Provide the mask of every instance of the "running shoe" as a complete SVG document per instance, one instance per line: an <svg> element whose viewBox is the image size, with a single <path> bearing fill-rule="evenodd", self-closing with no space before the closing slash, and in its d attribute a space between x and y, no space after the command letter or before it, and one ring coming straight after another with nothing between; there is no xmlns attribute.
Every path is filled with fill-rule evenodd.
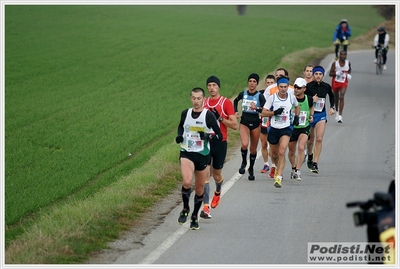
<svg viewBox="0 0 400 269"><path fill-rule="evenodd" d="M374 59L374 63L378 62L377 61L377 59Z"/></svg>
<svg viewBox="0 0 400 269"><path fill-rule="evenodd" d="M179 218L178 217L178 222L179 224L183 224L186 223L188 214L190 213L190 209L188 209L184 208L181 212Z"/></svg>
<svg viewBox="0 0 400 269"><path fill-rule="evenodd" d="M274 182L274 186L277 188L281 188L282 186L281 182L281 178L280 177L276 177Z"/></svg>
<svg viewBox="0 0 400 269"><path fill-rule="evenodd" d="M206 219L211 219L212 217L210 213L210 210L208 206L204 206L203 209L200 214L200 217Z"/></svg>
<svg viewBox="0 0 400 269"><path fill-rule="evenodd" d="M301 180L301 175L300 171L296 171L293 177L293 180L297 181L301 181L302 179Z"/></svg>
<svg viewBox="0 0 400 269"><path fill-rule="evenodd" d="M343 121L342 117L343 116L339 115L337 121L338 123L342 123Z"/></svg>
<svg viewBox="0 0 400 269"><path fill-rule="evenodd" d="M240 169L239 167L239 172L240 174L244 174L245 173L245 169L247 164L246 162L242 162Z"/></svg>
<svg viewBox="0 0 400 269"><path fill-rule="evenodd" d="M200 226L199 225L198 220L196 216L192 216L191 218L190 227L191 230L199 230Z"/></svg>
<svg viewBox="0 0 400 269"><path fill-rule="evenodd" d="M291 172L291 179L294 179L294 176L296 172L294 172L296 171L292 169Z"/></svg>
<svg viewBox="0 0 400 269"><path fill-rule="evenodd" d="M266 172L270 171L270 166L269 168L268 164L264 164L264 165L260 172L263 173L268 173Z"/></svg>
<svg viewBox="0 0 400 269"><path fill-rule="evenodd" d="M386 70L387 69L386 65L383 65L383 70Z"/></svg>
<svg viewBox="0 0 400 269"><path fill-rule="evenodd" d="M275 177L275 173L276 169L275 167L271 167L269 175L270 178L274 178Z"/></svg>
<svg viewBox="0 0 400 269"><path fill-rule="evenodd" d="M249 177L248 175L248 180L253 181L255 180L254 172L253 168L249 169L251 168L248 169Z"/></svg>
<svg viewBox="0 0 400 269"><path fill-rule="evenodd" d="M313 165L313 161L308 159L307 161L307 165L309 169L312 169Z"/></svg>
<svg viewBox="0 0 400 269"><path fill-rule="evenodd" d="M339 112L337 110L335 113L335 121L338 121L339 116Z"/></svg>
<svg viewBox="0 0 400 269"><path fill-rule="evenodd" d="M214 195L211 203L211 208L215 208L219 205L220 201L220 196L221 196L220 194L222 193L220 193L217 195L214 191Z"/></svg>
<svg viewBox="0 0 400 269"><path fill-rule="evenodd" d="M319 173L318 166L316 162L313 162L312 169L311 167L310 171L317 174Z"/></svg>

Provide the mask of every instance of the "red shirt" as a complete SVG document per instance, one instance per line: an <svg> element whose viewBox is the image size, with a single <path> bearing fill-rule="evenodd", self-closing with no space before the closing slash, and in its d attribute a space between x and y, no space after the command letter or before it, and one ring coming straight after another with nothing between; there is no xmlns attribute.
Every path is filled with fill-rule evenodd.
<svg viewBox="0 0 400 269"><path fill-rule="evenodd" d="M219 115L225 119L228 119L230 115L235 115L233 104L230 100L222 96L221 96L217 99L206 98L204 102L204 107L209 110L214 109L218 111ZM222 142L227 140L228 133L226 125L222 123L220 125L221 132L223 136Z"/></svg>

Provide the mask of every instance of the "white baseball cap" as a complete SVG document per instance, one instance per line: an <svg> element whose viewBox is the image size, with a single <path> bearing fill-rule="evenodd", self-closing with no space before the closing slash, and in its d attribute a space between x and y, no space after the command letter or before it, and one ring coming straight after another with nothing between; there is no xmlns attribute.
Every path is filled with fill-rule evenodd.
<svg viewBox="0 0 400 269"><path fill-rule="evenodd" d="M300 77L296 79L293 85L300 87L305 87L307 84L306 80L303 78Z"/></svg>

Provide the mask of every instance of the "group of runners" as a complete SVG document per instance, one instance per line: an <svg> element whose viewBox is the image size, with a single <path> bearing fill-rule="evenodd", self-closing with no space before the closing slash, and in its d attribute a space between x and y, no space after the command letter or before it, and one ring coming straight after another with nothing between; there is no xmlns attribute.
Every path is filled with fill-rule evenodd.
<svg viewBox="0 0 400 269"><path fill-rule="evenodd" d="M198 216L205 219L211 219L210 209L218 206L221 199L221 189L224 179L222 171L227 153L228 129L239 130L241 143L241 161L238 171L241 175L248 172L248 180L255 181L255 164L259 142L261 142L261 150L263 165L260 171L274 179L274 188L281 188L286 161L286 151L291 167L290 179L297 181L302 181L301 169L304 162L312 173L319 173L319 162L328 115L335 115L335 121L339 124L343 123L344 98L351 76L351 64L347 57L347 49L339 51L328 72L321 66L306 65L303 70L303 76L295 79L291 84L288 72L285 68L276 68L275 75L269 74L264 78L265 87L261 90L257 90L261 78L254 72L247 77L247 88L236 96L233 102L220 94L221 81L214 75L207 78L206 85L209 97L200 86L193 89L190 94L192 107L182 111L176 143L180 144L180 161L182 177L182 193L183 208L178 219L178 223L185 224L190 214L190 229L199 230ZM189 205L194 175L194 207L192 212ZM210 200L210 178L213 177L215 184L215 190ZM331 76L331 83L323 82L325 75Z"/></svg>
<svg viewBox="0 0 400 269"><path fill-rule="evenodd" d="M181 192L183 207L178 219L178 223L185 224L190 213L189 203L194 176L194 206L190 219L190 229L199 229L198 216L201 208L200 218L211 219L210 208L218 207L221 197L221 189L224 179L222 171L227 153L228 128L235 130L239 128L241 144L241 162L238 172L242 174L248 173L248 180L255 181L254 166L257 156L258 144L261 140L261 152L264 163L260 173L268 173L270 178L274 179L274 187L282 188L283 174L286 163L286 153L288 148L288 158L292 168L290 178L296 181L302 181L301 168L303 163L307 163L308 169L314 173L319 174L319 162L328 115L335 115L336 123L343 123L344 98L351 75L351 64L347 57L348 40L351 35L351 30L346 19L342 19L335 29L333 40L335 47L335 58L327 74L331 77L331 84L324 82L325 70L322 66L305 65L302 76L295 79L294 83L290 85L288 71L283 68L276 69L275 74L270 74L265 77L265 89L257 90L260 78L255 72L249 75L247 81L247 89L239 93L233 102L220 94L221 81L214 75L207 78L206 85L210 97L206 97L205 91L200 87L193 88L190 94L192 107L182 111L176 143L180 144L180 163L183 180ZM384 64L386 64L386 54L388 49L389 37L384 27L378 27L378 33L374 39L374 48L385 47ZM210 204L210 188L209 183L211 176L215 179L215 190Z"/></svg>

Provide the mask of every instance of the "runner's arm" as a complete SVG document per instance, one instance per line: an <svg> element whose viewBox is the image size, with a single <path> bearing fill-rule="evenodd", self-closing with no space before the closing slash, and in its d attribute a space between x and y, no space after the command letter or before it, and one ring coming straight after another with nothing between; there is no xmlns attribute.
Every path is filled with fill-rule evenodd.
<svg viewBox="0 0 400 269"><path fill-rule="evenodd" d="M215 133L210 140L219 141L221 141L223 137L222 138L222 133L221 131L218 123L217 120L214 115L213 112L207 110L206 119L206 124L208 128L212 128L213 132Z"/></svg>
<svg viewBox="0 0 400 269"><path fill-rule="evenodd" d="M335 60L333 63L332 61L331 67L329 72L329 76L331 77L335 77L336 75L335 64Z"/></svg>
<svg viewBox="0 0 400 269"><path fill-rule="evenodd" d="M178 131L177 129L178 136L182 136L184 132L184 128L183 125L187 115L188 111L188 109L187 109L183 111L182 110L180 122L178 126Z"/></svg>

